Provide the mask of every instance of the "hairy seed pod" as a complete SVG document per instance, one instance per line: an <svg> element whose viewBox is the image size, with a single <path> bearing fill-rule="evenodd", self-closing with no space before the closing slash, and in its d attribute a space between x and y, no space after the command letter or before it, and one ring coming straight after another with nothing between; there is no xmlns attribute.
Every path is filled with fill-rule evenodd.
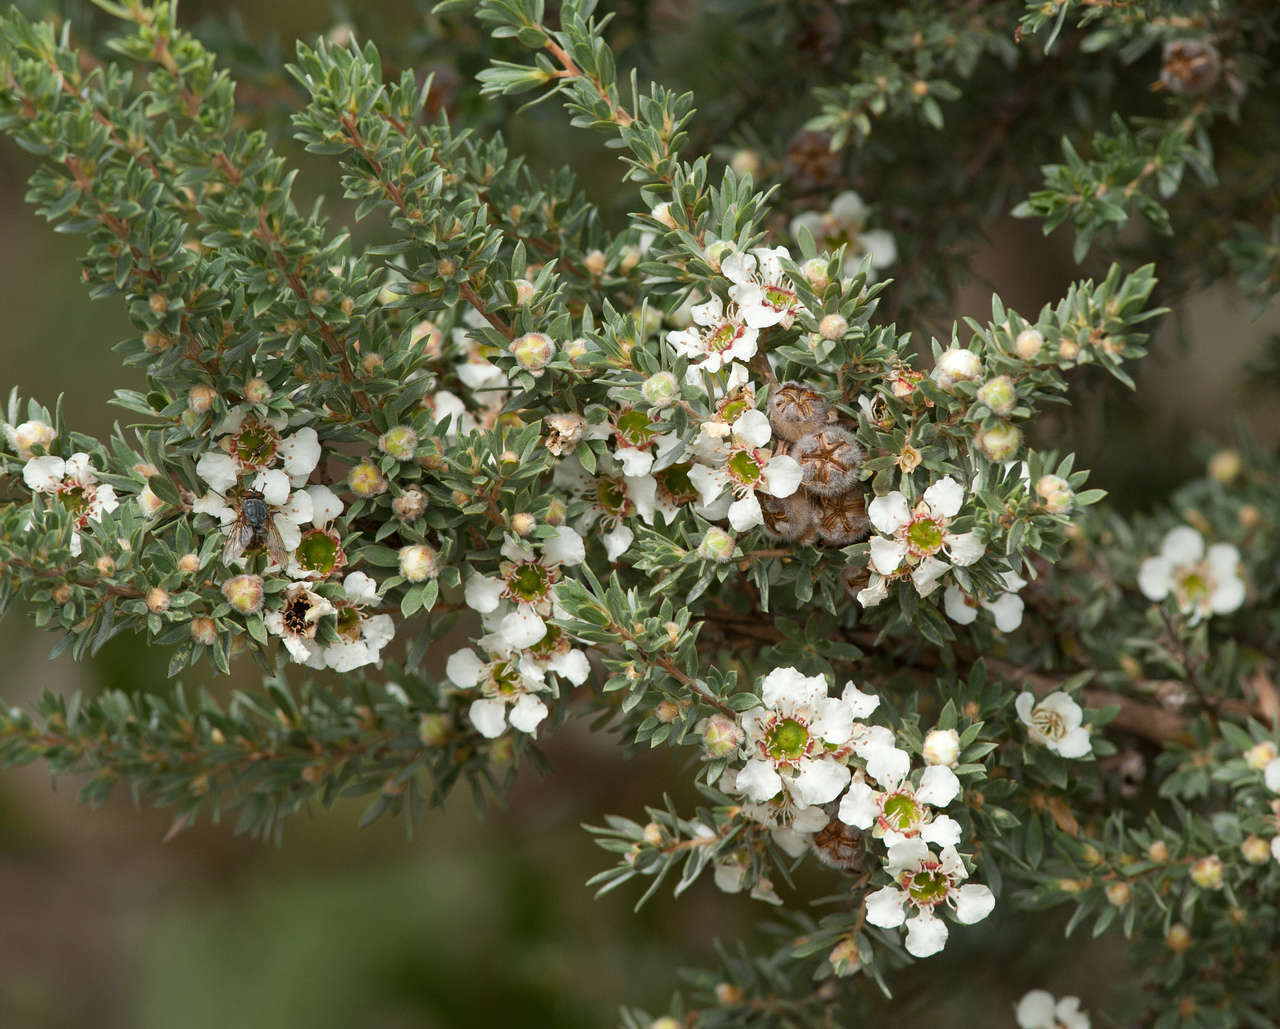
<svg viewBox="0 0 1280 1029"><path fill-rule="evenodd" d="M863 867L863 833L833 817L824 828L812 836L810 842L812 850L821 862L829 867L844 871L858 871Z"/></svg>
<svg viewBox="0 0 1280 1029"><path fill-rule="evenodd" d="M801 466L803 474L802 486L808 491L821 497L831 497L849 490L854 484L864 456L862 448L850 432L837 426L827 426L802 438L792 447L791 455Z"/></svg>
<svg viewBox="0 0 1280 1029"><path fill-rule="evenodd" d="M768 402L769 421L775 435L789 442L794 442L826 425L830 406L823 396L811 388L796 382L785 382L773 389Z"/></svg>
<svg viewBox="0 0 1280 1029"><path fill-rule="evenodd" d="M1161 83L1171 92L1181 95L1192 96L1206 93L1216 82L1221 70L1221 59L1215 47L1207 41L1185 39L1166 42L1163 53L1163 66L1160 77Z"/></svg>
<svg viewBox="0 0 1280 1029"><path fill-rule="evenodd" d="M770 539L799 543L807 543L816 539L815 511L811 500L799 491L786 498L778 498L761 492L757 493L763 520L762 529Z"/></svg>
<svg viewBox="0 0 1280 1029"><path fill-rule="evenodd" d="M866 492L859 486L841 494L823 499L817 512L816 525L818 536L825 543L832 546L846 546L864 539L870 534L870 523L866 513Z"/></svg>

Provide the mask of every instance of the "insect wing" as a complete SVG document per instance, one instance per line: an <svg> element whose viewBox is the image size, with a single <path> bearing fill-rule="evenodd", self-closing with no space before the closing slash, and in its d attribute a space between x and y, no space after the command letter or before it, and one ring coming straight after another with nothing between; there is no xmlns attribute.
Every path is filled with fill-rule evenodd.
<svg viewBox="0 0 1280 1029"><path fill-rule="evenodd" d="M276 524L274 516L270 516L256 534L259 542L265 549L273 566L284 567L289 556L289 552L282 539Z"/></svg>
<svg viewBox="0 0 1280 1029"><path fill-rule="evenodd" d="M232 564L242 557L254 541L255 530L240 517L228 526L223 551L223 564Z"/></svg>

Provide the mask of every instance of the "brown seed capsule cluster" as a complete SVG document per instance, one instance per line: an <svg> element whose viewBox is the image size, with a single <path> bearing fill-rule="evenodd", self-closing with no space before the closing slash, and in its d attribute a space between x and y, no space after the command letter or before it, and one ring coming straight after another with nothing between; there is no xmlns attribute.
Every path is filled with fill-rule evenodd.
<svg viewBox="0 0 1280 1029"><path fill-rule="evenodd" d="M801 488L788 498L760 498L766 535L778 540L842 547L864 539L869 534L865 492L858 479L865 454L852 432L836 422L836 414L821 393L801 383L785 382L772 389L767 409L773 434L786 444L787 451L802 468Z"/></svg>
<svg viewBox="0 0 1280 1029"><path fill-rule="evenodd" d="M1221 60L1218 52L1212 44L1202 40L1184 39L1167 42L1163 52L1163 66L1159 80L1168 90L1179 95L1194 96L1207 92L1216 82L1221 71Z"/></svg>

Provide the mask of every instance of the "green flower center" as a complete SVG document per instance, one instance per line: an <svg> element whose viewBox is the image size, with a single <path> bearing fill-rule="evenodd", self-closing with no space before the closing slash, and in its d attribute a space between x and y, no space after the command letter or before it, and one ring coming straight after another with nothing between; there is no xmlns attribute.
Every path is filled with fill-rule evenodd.
<svg viewBox="0 0 1280 1029"><path fill-rule="evenodd" d="M357 610L352 606L347 606L339 609L336 619L336 626L339 636L352 641L358 640L360 636L360 616Z"/></svg>
<svg viewBox="0 0 1280 1029"><path fill-rule="evenodd" d="M604 512L612 516L621 516L626 513L629 506L625 487L620 481L612 479L601 479L597 488L597 501Z"/></svg>
<svg viewBox="0 0 1280 1029"><path fill-rule="evenodd" d="M670 466L662 471L655 473L655 478L661 491L674 503L678 505L693 500L697 497L697 492L689 478L689 474L692 464L683 463Z"/></svg>
<svg viewBox="0 0 1280 1029"><path fill-rule="evenodd" d="M809 739L809 735L804 725L793 719L784 719L768 730L765 736L765 748L770 757L780 761L794 761L803 756Z"/></svg>
<svg viewBox="0 0 1280 1029"><path fill-rule="evenodd" d="M630 410L620 415L616 422L616 431L619 438L634 447L640 447L647 443L657 434L648 415L638 410Z"/></svg>
<svg viewBox="0 0 1280 1029"><path fill-rule="evenodd" d="M245 465L262 466L270 463L277 453L278 438L273 429L260 423L255 423L243 429L235 438L234 453Z"/></svg>
<svg viewBox="0 0 1280 1029"><path fill-rule="evenodd" d="M531 603L544 599L548 591L551 580L550 570L538 563L524 563L515 567L507 576L508 593L520 602Z"/></svg>
<svg viewBox="0 0 1280 1029"><path fill-rule="evenodd" d="M88 508L90 502L85 490L79 486L61 491L58 496L59 501L66 510L77 515L84 513Z"/></svg>
<svg viewBox="0 0 1280 1029"><path fill-rule="evenodd" d="M931 907L943 901L950 888L949 878L937 870L923 870L912 875L908 892L914 902L921 907Z"/></svg>
<svg viewBox="0 0 1280 1029"><path fill-rule="evenodd" d="M922 554L932 554L936 552L942 547L944 540L944 534L941 525L931 518L923 517L912 522L906 533L906 538L908 543L915 552Z"/></svg>
<svg viewBox="0 0 1280 1029"><path fill-rule="evenodd" d="M900 832L905 832L916 829L921 819L921 810L913 795L905 792L889 794L883 803L882 818L889 827Z"/></svg>
<svg viewBox="0 0 1280 1029"><path fill-rule="evenodd" d="M747 411L749 406L746 400L742 398L738 398L724 403L719 412L721 419L731 424Z"/></svg>
<svg viewBox="0 0 1280 1029"><path fill-rule="evenodd" d="M521 691L522 684L519 672L509 661L499 661L491 669L485 692L494 695L504 697L513 695Z"/></svg>
<svg viewBox="0 0 1280 1029"><path fill-rule="evenodd" d="M1178 583L1177 588L1178 597L1183 604L1194 608L1206 603L1213 591L1215 585L1199 567L1186 573Z"/></svg>
<svg viewBox="0 0 1280 1029"><path fill-rule="evenodd" d="M339 543L323 530L311 530L303 535L296 551L296 557L299 565L308 572L325 575L333 571L338 559Z"/></svg>
<svg viewBox="0 0 1280 1029"><path fill-rule="evenodd" d="M706 342L708 349L713 352L721 352L731 347L742 334L742 328L729 322L723 322L707 335Z"/></svg>
<svg viewBox="0 0 1280 1029"><path fill-rule="evenodd" d="M752 486L761 480L762 468L752 452L743 450L735 453L726 461L726 466L731 476L737 481L745 485Z"/></svg>
<svg viewBox="0 0 1280 1029"><path fill-rule="evenodd" d="M778 311L786 311L791 308L795 300L796 294L792 291L778 285L766 285L763 289L764 302L768 306Z"/></svg>

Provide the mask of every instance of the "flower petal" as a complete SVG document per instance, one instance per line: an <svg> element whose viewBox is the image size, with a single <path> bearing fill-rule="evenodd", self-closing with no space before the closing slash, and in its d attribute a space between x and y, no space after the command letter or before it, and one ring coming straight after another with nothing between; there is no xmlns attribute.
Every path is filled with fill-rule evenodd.
<svg viewBox="0 0 1280 1029"><path fill-rule="evenodd" d="M894 886L886 886L866 896L866 921L872 925L882 928L895 928L902 925L905 919L903 903L907 898L905 892Z"/></svg>
<svg viewBox="0 0 1280 1029"><path fill-rule="evenodd" d="M885 534L891 536L911 521L910 510L905 497L901 492L895 491L872 500L867 506L867 515L876 529Z"/></svg>
<svg viewBox="0 0 1280 1029"><path fill-rule="evenodd" d="M944 476L925 490L923 499L933 515L947 519L955 518L962 506L965 492L963 486L952 476Z"/></svg>
<svg viewBox="0 0 1280 1029"><path fill-rule="evenodd" d="M930 957L944 949L949 934L945 922L928 911L923 911L918 915L906 921L907 934L905 942L906 951L918 958Z"/></svg>
<svg viewBox="0 0 1280 1029"><path fill-rule="evenodd" d="M469 709L469 716L476 729L487 738L496 738L502 735L506 727L506 706L503 701L495 699L482 699L473 702Z"/></svg>

